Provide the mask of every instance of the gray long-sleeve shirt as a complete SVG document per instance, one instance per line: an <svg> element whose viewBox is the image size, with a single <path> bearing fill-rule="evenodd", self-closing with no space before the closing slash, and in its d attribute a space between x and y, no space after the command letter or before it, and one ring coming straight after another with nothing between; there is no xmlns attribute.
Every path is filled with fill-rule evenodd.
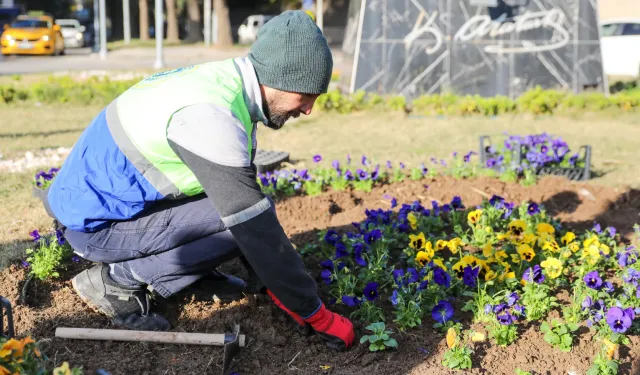
<svg viewBox="0 0 640 375"><path fill-rule="evenodd" d="M252 134L247 134L242 124L230 110L208 103L196 104L183 108L173 116L167 130L167 136L170 146L195 175L236 240L243 254L263 284L275 294L288 309L306 318L320 307L316 282L308 273L300 257L291 244L279 222L270 201L262 192L256 180L256 169L253 160L255 156L257 122L265 122L260 89L253 67L247 58L239 58L234 60L243 80L243 95L254 124ZM253 154L248 155L247 147L250 138L253 145Z"/></svg>

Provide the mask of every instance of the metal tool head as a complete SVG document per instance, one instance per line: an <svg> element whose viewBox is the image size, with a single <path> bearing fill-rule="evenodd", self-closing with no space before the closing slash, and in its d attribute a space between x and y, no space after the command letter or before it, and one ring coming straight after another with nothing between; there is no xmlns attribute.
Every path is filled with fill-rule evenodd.
<svg viewBox="0 0 640 375"><path fill-rule="evenodd" d="M240 350L241 343L240 342L240 326L237 324L235 324L234 329L232 333L225 334L224 354L223 367L222 375L226 375L230 365L232 361L235 356Z"/></svg>
<svg viewBox="0 0 640 375"><path fill-rule="evenodd" d="M12 338L15 335L13 322L12 309L11 303L5 298L0 296L0 337ZM7 324L5 329L4 321L6 317Z"/></svg>

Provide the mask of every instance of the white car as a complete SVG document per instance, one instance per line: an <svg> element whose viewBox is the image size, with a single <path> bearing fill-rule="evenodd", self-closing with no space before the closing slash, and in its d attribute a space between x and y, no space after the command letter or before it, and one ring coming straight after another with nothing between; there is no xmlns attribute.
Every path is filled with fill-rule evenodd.
<svg viewBox="0 0 640 375"><path fill-rule="evenodd" d="M640 77L640 19L614 19L601 22L601 47L603 58L603 67L605 75L637 77Z"/></svg>
<svg viewBox="0 0 640 375"><path fill-rule="evenodd" d="M245 19L241 25L238 30L239 44L250 44L255 42L257 35L259 29L270 20L276 16L270 15L251 15Z"/></svg>
<svg viewBox="0 0 640 375"><path fill-rule="evenodd" d="M61 31L64 39L64 43L65 47L70 48L80 48L84 46L84 35L85 27L81 25L79 21L75 19L58 19L54 22L61 27Z"/></svg>

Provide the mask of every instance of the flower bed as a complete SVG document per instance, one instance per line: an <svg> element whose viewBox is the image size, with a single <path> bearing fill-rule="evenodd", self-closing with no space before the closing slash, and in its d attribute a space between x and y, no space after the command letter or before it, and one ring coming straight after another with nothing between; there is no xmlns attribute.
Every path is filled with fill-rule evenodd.
<svg viewBox="0 0 640 375"><path fill-rule="evenodd" d="M52 373L47 371L47 357L41 354L37 344L31 337L25 337L21 339L9 338L11 339L0 337L0 375L7 375L19 374L30 375L42 375L46 374L59 375L82 375L82 368L70 368L68 362L64 362L62 365L53 369Z"/></svg>
<svg viewBox="0 0 640 375"><path fill-rule="evenodd" d="M392 210L367 210L365 222L353 224L355 230L341 234L331 230L321 232L318 244L300 248L301 255L322 259L320 277L331 302L351 308L350 317L369 324L392 324L400 331L406 331L428 323L445 333L449 350L444 356L442 364L448 367L462 369L472 367L470 342L490 339L493 344L507 346L517 342L519 329L526 323L537 324L550 345L559 350L571 351L578 325L583 324L595 331L603 351L595 358L589 374L617 373L618 362L612 356L618 346L630 343L627 335L640 333L640 268L638 249L617 242L615 228L602 229L598 226L579 234L565 230L559 222L548 217L543 207L525 202L517 206L498 196L494 196L477 207L466 209L458 196L447 204L427 208L416 202L399 207L392 197ZM472 323L481 324L488 333L467 330L459 318L464 312L472 314ZM371 351L395 347L390 332L385 332L386 342L371 341ZM561 289L570 290L570 303L560 305L556 296ZM553 309L561 312L562 319L554 320L550 326L545 320Z"/></svg>
<svg viewBox="0 0 640 375"><path fill-rule="evenodd" d="M480 161L484 167L495 170L504 177L514 179L523 177L526 181L538 175L563 175L572 180L589 180L591 170L591 146L581 146L579 153L572 153L567 143L560 138L545 133L522 136L504 133L501 146L496 148L489 136L480 136Z"/></svg>

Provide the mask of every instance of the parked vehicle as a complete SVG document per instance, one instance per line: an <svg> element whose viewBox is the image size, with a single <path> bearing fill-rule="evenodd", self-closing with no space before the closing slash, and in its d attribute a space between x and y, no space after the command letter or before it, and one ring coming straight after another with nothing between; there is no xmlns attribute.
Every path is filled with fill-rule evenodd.
<svg viewBox="0 0 640 375"><path fill-rule="evenodd" d="M4 55L19 54L42 55L57 55L64 54L64 40L61 31L61 27L55 24L52 16L18 16L11 24L5 25L4 30L0 39L0 52Z"/></svg>
<svg viewBox="0 0 640 375"><path fill-rule="evenodd" d="M270 15L251 15L245 19L241 25L238 30L238 36L240 44L249 44L253 43L256 39L258 31L265 24L276 16Z"/></svg>
<svg viewBox="0 0 640 375"><path fill-rule="evenodd" d="M64 43L65 47L70 48L79 48L84 46L84 33L86 28L80 24L79 20L73 19L58 19L54 22L61 27L61 31L64 39Z"/></svg>
<svg viewBox="0 0 640 375"><path fill-rule="evenodd" d="M601 22L601 47L603 58L603 67L605 75L640 77L640 19L616 19Z"/></svg>

